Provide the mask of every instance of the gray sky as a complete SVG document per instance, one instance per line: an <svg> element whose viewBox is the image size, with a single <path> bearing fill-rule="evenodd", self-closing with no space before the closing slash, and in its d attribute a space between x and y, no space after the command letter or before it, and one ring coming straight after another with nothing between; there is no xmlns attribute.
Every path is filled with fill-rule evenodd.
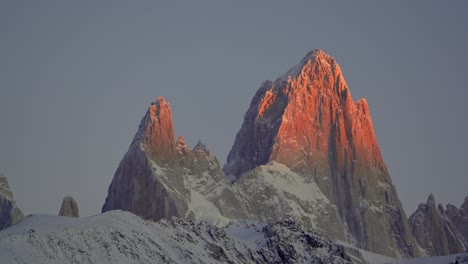
<svg viewBox="0 0 468 264"><path fill-rule="evenodd" d="M378 141L408 216L433 191L438 202L460 205L468 192L468 176L466 172L468 141L467 106L468 84L468 30L468 1L417 1L353 2L310 3L306 1L246 1L242 3L218 3L226 1L196 1L161 3L157 1L0 1L0 169L8 178L18 205L26 213L58 213L63 196L70 194L77 200L82 216L99 213L115 170L127 149L150 102L162 95L171 103L176 134L182 134L192 147L200 137L224 163L251 99L261 83L267 79L273 80L298 62L311 49L320 48L335 57L340 65L355 100L364 97L368 99Z"/></svg>

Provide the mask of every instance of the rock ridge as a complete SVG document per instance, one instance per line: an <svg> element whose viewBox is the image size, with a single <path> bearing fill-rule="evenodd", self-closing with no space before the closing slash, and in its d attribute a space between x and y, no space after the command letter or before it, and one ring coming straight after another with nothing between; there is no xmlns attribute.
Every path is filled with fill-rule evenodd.
<svg viewBox="0 0 468 264"><path fill-rule="evenodd" d="M409 221L413 234L421 247L424 249L427 255L434 256L447 255L465 252L465 249L462 236L457 229L451 218L447 216L443 206L440 204L436 206L435 198L433 194L430 194L425 204L420 204L415 212L409 217Z"/></svg>

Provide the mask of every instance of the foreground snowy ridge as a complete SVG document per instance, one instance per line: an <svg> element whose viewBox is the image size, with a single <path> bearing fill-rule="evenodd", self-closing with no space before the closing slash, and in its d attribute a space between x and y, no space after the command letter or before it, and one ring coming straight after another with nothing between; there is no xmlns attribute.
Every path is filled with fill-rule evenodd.
<svg viewBox="0 0 468 264"><path fill-rule="evenodd" d="M34 215L26 218L18 224L0 232L0 259L2 263L406 263L455 263L456 256L414 260L397 260L359 250L337 243L333 243L306 230L292 220L286 220L268 225L252 221L235 221L224 227L218 227L202 222L196 222L174 218L170 220L163 220L159 222L147 221L131 213L123 211L111 211L106 213L86 218L74 218L45 215ZM468 259L467 254L459 256Z"/></svg>

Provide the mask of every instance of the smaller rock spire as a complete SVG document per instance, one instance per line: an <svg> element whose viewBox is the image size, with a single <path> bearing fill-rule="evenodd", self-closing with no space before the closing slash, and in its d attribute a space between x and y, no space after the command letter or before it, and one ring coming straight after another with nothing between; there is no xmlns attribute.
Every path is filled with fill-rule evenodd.
<svg viewBox="0 0 468 264"><path fill-rule="evenodd" d="M181 151L186 152L186 150L190 150L190 148L189 146L185 141L182 135L179 135L179 136L176 142L176 149L179 153Z"/></svg>
<svg viewBox="0 0 468 264"><path fill-rule="evenodd" d="M6 177L0 173L0 230L4 229L10 226L15 224L25 217L24 216L20 209L16 205Z"/></svg>
<svg viewBox="0 0 468 264"><path fill-rule="evenodd" d="M206 152L207 150L206 144L203 143L201 139L199 139L196 145L193 150L194 151L198 149L199 148L204 151Z"/></svg>
<svg viewBox="0 0 468 264"><path fill-rule="evenodd" d="M462 210L463 208L468 215L468 196L467 196L464 201L464 202L461 206Z"/></svg>
<svg viewBox="0 0 468 264"><path fill-rule="evenodd" d="M79 211L78 206L76 202L72 197L68 196L65 196L63 200L59 213L59 216L75 217L79 217Z"/></svg>
<svg viewBox="0 0 468 264"><path fill-rule="evenodd" d="M201 139L197 142L197 143L195 147L193 149L193 153L197 156L195 157L199 158L202 156L209 157L210 155L210 151L207 147L206 144L203 143Z"/></svg>
<svg viewBox="0 0 468 264"><path fill-rule="evenodd" d="M435 206L435 198L433 194L431 192L430 195L428 197L426 204L429 205Z"/></svg>

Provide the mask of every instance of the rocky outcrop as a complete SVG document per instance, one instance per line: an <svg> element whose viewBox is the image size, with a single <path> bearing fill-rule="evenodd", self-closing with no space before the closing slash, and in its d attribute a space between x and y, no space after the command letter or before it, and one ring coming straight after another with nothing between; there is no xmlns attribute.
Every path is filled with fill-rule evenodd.
<svg viewBox="0 0 468 264"><path fill-rule="evenodd" d="M170 105L160 96L156 101L152 103L141 122L137 132L128 151L120 163L108 191L108 195L102 210L104 212L111 210L120 209L132 212L146 219L159 220L164 218L168 220L172 217L189 218L204 220L217 224L226 224L230 218L246 218L245 206L239 202L237 195L232 190L216 158L211 156L205 145L200 142L192 151L181 135L175 142L174 135L172 117Z"/></svg>
<svg viewBox="0 0 468 264"><path fill-rule="evenodd" d="M336 208L342 224L347 230L350 242L354 242L360 247L374 252L392 256L416 256L420 253L412 235L404 212L379 149L373 128L368 105L365 99L354 102L339 66L333 58L320 50L314 50L305 56L300 63L274 82L267 81L262 84L252 101L228 157L224 171L234 182L242 180L244 173L273 161L283 164L296 173L317 184L321 191Z"/></svg>
<svg viewBox="0 0 468 264"><path fill-rule="evenodd" d="M409 221L414 236L421 247L425 250L428 255L433 256L447 255L464 252L465 250L462 239L457 229L450 218L446 215L442 205L436 206L435 199L432 193L428 198L426 204L420 204L417 210L410 216Z"/></svg>
<svg viewBox="0 0 468 264"><path fill-rule="evenodd" d="M75 217L79 217L79 210L78 206L76 202L72 197L68 196L67 196L63 198L62 204L59 212L59 216Z"/></svg>
<svg viewBox="0 0 468 264"><path fill-rule="evenodd" d="M20 209L16 205L6 177L0 174L0 230L7 228L10 226L15 224L25 217L24 216Z"/></svg>
<svg viewBox="0 0 468 264"><path fill-rule="evenodd" d="M462 204L460 208L458 208L452 204L448 204L446 209L446 213L447 217L451 219L452 222L462 237L463 237L465 248L468 249L468 197L466 197L463 204Z"/></svg>

